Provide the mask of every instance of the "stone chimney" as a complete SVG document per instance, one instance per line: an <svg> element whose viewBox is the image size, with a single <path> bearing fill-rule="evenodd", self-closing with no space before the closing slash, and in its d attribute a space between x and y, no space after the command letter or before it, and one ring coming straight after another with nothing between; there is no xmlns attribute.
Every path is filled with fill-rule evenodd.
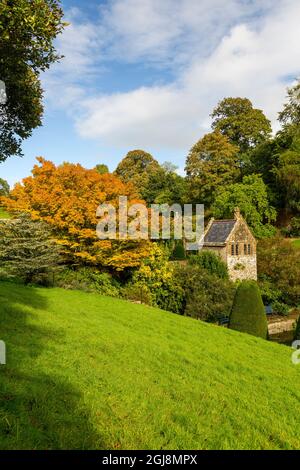
<svg viewBox="0 0 300 470"><path fill-rule="evenodd" d="M236 207L234 210L234 219L239 220L241 217L241 215L239 207Z"/></svg>

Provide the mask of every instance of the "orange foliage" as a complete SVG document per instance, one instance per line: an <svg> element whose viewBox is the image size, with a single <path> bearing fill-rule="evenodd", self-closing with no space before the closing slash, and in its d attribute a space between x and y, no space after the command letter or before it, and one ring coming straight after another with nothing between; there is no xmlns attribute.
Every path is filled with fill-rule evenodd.
<svg viewBox="0 0 300 470"><path fill-rule="evenodd" d="M59 166L40 157L37 159L40 165L35 165L32 171L32 176L23 179L22 183L17 183L11 193L9 198L2 198L2 203L9 211L30 213L33 219L45 221L52 226L58 237L57 242L65 247L66 251L79 261L96 265L106 266L118 270L139 266L144 258L148 256L151 244L147 241L129 241L99 240L96 235L96 226L98 222L96 211L98 205L105 202L118 206L119 196L127 196L129 203L139 202L134 187L130 184L125 184L117 177L111 174L100 174L94 169L86 169L78 164L64 163Z"/></svg>

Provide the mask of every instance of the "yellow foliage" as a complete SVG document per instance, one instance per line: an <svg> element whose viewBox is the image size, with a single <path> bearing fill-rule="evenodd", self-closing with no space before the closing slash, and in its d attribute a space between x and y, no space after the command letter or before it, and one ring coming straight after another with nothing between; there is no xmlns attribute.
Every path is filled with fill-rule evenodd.
<svg viewBox="0 0 300 470"><path fill-rule="evenodd" d="M118 206L119 196L127 196L129 203L139 202L136 191L132 185L124 183L116 176L111 174L100 174L94 169L86 169L78 164L64 163L58 167L52 162L39 157L37 162L32 171L32 176L23 179L22 183L17 183L8 198L2 198L1 203L11 212L28 212L34 220L42 220L52 226L57 238L57 243L66 247L68 253L86 263L98 264L104 266L109 266L119 271L129 268L140 266L142 260L150 254L151 243L143 241L124 241L98 240L96 233L96 227L97 223L96 210L100 203L109 203Z"/></svg>

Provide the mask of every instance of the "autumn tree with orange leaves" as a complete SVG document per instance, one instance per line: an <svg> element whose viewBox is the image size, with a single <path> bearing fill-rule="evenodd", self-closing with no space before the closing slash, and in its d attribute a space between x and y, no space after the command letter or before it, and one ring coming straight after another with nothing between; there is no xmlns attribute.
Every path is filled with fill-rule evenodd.
<svg viewBox="0 0 300 470"><path fill-rule="evenodd" d="M138 267L149 254L151 247L151 243L144 240L98 240L96 233L96 227L97 223L96 210L99 204L109 203L117 207L120 195L127 196L129 203L137 202L137 195L133 185L124 183L116 176L108 173L100 174L94 169L85 169L79 164L64 163L58 166L51 162L39 157L37 162L32 171L32 176L23 179L21 183L16 184L9 197L2 198L2 203L9 211L17 213L29 213L34 220L42 220L52 227L56 235L58 244L62 245L70 256L73 262L109 268L116 271L122 271L128 268Z"/></svg>

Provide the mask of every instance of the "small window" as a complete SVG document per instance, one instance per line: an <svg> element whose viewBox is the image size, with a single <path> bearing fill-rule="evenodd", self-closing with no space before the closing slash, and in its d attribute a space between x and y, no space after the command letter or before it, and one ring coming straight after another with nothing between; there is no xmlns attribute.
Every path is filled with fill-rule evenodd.
<svg viewBox="0 0 300 470"><path fill-rule="evenodd" d="M248 245L244 244L244 253L246 256L248 252L247 251L247 246Z"/></svg>
<svg viewBox="0 0 300 470"><path fill-rule="evenodd" d="M233 243L231 246L231 255L234 256L235 252L235 247Z"/></svg>
<svg viewBox="0 0 300 470"><path fill-rule="evenodd" d="M239 253L239 246L240 245L236 244L236 254L238 257Z"/></svg>
<svg viewBox="0 0 300 470"><path fill-rule="evenodd" d="M248 255L252 254L251 253L251 246L252 245L248 244Z"/></svg>

